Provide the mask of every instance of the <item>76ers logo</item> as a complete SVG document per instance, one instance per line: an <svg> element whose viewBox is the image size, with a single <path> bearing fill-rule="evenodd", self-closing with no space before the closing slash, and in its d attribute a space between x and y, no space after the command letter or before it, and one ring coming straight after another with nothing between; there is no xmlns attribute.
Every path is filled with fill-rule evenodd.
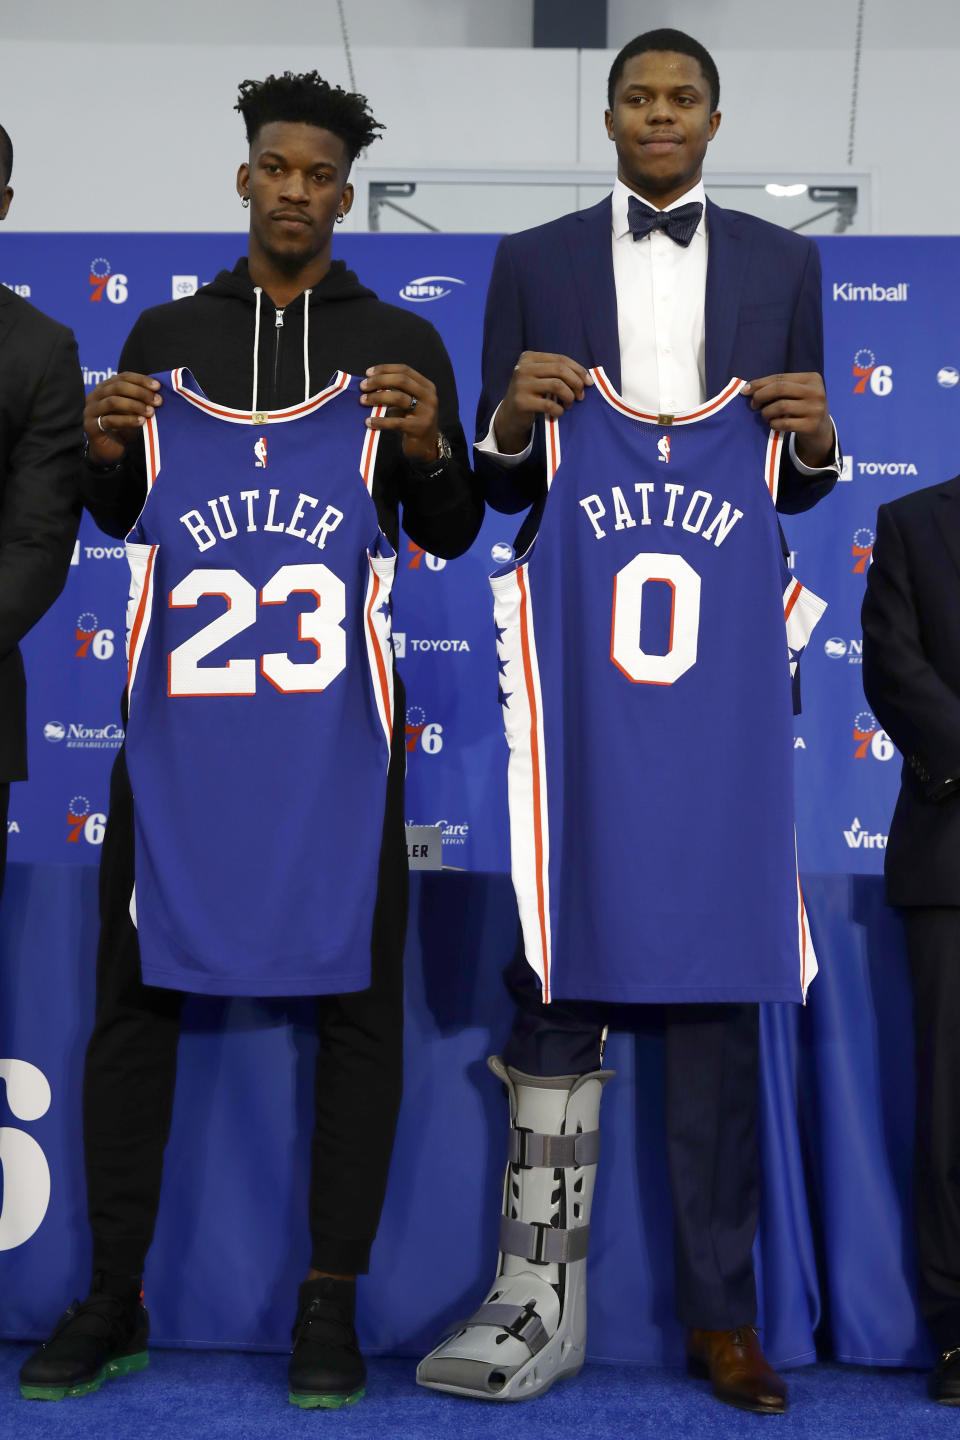
<svg viewBox="0 0 960 1440"><path fill-rule="evenodd" d="M890 394L893 388L892 369L889 365L877 365L875 353L868 349L861 349L856 352L853 362L853 375L856 381L853 391L854 394L865 394L869 384L869 390L875 395L882 397Z"/></svg>
<svg viewBox="0 0 960 1440"><path fill-rule="evenodd" d="M443 726L436 722L426 723L426 712L419 706L413 705L407 708L405 731L407 752L412 753L417 749L418 743L426 754L435 755L443 749Z"/></svg>
<svg viewBox="0 0 960 1440"><path fill-rule="evenodd" d="M114 653L115 645L114 630L100 628L96 616L90 612L83 612L77 619L75 630L75 638L79 645L74 654L76 658L87 658L89 652L98 660L108 660Z"/></svg>
<svg viewBox="0 0 960 1440"><path fill-rule="evenodd" d="M260 436L254 446L255 464L256 468L267 468L267 444L265 436Z"/></svg>
<svg viewBox="0 0 960 1440"><path fill-rule="evenodd" d="M853 738L855 746L854 756L858 759L866 758L868 751L877 759L883 761L891 759L894 754L894 746L888 735L879 726L871 712L864 711L857 714L853 727Z"/></svg>
<svg viewBox="0 0 960 1440"><path fill-rule="evenodd" d="M69 803L67 819L68 828L67 843L79 843L81 837L88 843L95 846L102 844L106 823L106 814L93 811L87 796L75 795Z"/></svg>
<svg viewBox="0 0 960 1440"><path fill-rule="evenodd" d="M854 560L853 574L864 574L871 560L875 539L874 532L865 526L854 532L851 553Z"/></svg>
<svg viewBox="0 0 960 1440"><path fill-rule="evenodd" d="M669 436L665 435L660 438L657 445L660 462L669 463L671 443Z"/></svg>
<svg viewBox="0 0 960 1440"><path fill-rule="evenodd" d="M123 304L128 298L128 284L126 274L111 274L111 264L105 257L99 256L91 262L89 279L91 287L90 300L94 302L101 302L105 293L108 301L114 304Z"/></svg>

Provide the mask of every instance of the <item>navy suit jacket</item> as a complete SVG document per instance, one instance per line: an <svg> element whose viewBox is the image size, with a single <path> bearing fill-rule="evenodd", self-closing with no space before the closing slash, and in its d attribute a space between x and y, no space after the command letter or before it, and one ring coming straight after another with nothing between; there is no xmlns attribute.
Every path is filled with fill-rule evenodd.
<svg viewBox="0 0 960 1440"><path fill-rule="evenodd" d="M872 711L904 756L900 791L884 860L888 898L891 904L960 906L960 519L960 476L945 483L921 490L879 507L876 538L863 607L863 683Z"/></svg>
<svg viewBox="0 0 960 1440"><path fill-rule="evenodd" d="M620 388L620 350L611 238L611 201L609 196L595 206L501 240L496 254L486 304L482 366L483 386L477 416L477 439L486 435L493 412L504 397L516 362L524 349L564 354L588 367L602 366L616 388ZM707 397L719 392L733 375L752 380L768 374L824 370L820 254L812 240L746 214L724 209L707 200L708 258L705 325ZM489 504L513 514L541 498L545 487L542 427L538 426L534 452L528 461L507 471L475 451L476 469L485 481ZM836 476L813 480L802 476L786 463L777 507L790 514L808 508L830 491Z"/></svg>

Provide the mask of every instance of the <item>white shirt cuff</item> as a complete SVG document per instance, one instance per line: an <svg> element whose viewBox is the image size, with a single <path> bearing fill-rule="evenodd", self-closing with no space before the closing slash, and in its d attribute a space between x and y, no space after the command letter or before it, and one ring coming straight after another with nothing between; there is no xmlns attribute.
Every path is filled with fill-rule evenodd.
<svg viewBox="0 0 960 1440"><path fill-rule="evenodd" d="M492 416L490 426L486 435L483 439L475 442L475 449L487 455L496 463L504 468L512 468L520 464L530 456L533 446L533 433L528 444L524 450L515 454L506 454L499 451L494 431L495 422L500 405Z"/></svg>
<svg viewBox="0 0 960 1440"><path fill-rule="evenodd" d="M828 464L818 467L810 467L798 459L796 452L796 433L791 431L788 449L789 457L795 469L804 476L817 476L832 472L839 476L841 468L838 437L835 424L831 418L831 423L833 427L833 456Z"/></svg>

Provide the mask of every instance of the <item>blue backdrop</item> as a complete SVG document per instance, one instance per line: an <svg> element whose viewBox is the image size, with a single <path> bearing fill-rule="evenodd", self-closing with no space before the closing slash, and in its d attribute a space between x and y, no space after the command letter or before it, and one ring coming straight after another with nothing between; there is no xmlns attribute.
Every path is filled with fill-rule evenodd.
<svg viewBox="0 0 960 1440"><path fill-rule="evenodd" d="M879 502L960 470L960 241L838 239L822 241L828 391L846 454L845 479L823 506L785 523L797 575L830 604L804 660L804 708L795 739L800 857L822 970L805 1013L770 1006L763 1019L765 1211L760 1253L768 1351L782 1363L812 1358L814 1327L826 1313L835 1352L845 1358L903 1364L924 1354L912 1296L908 1208L911 1084L908 989L897 922L884 908L878 876L900 765L861 694L859 609ZM481 1061L500 1045L509 1020L497 973L513 942L515 918L507 871L505 768L487 574L513 537L516 521L491 513L470 555L446 564L403 542L395 618L399 663L408 689L408 820L444 824L444 863L480 874L429 876L414 887L408 960L409 1036L406 1091L393 1178L363 1319L365 1342L384 1351L421 1349L445 1320L469 1309L490 1277L504 1130L501 1100ZM126 567L122 549L85 519L64 594L26 642L32 781L13 788L9 836L11 867L0 922L0 1032L2 1204L0 1211L0 1334L40 1334L85 1275L87 1252L78 1130L80 1065L92 1008L96 859L105 821L108 769L119 743ZM294 1287L306 1260L305 1196L313 1038L306 1010L251 1002L196 1002L189 1011L161 1219L147 1283L158 1336L183 1343L284 1345ZM597 1202L591 1340L594 1355L652 1360L679 1354L672 1310L657 1033L614 1037L610 1058L621 1075L604 1100L607 1141ZM138 310L189 292L243 252L242 236L7 236L0 278L76 330L88 386L109 373ZM495 236L345 236L338 251L383 298L426 314L442 332L454 362L468 435L476 398L483 302Z"/></svg>

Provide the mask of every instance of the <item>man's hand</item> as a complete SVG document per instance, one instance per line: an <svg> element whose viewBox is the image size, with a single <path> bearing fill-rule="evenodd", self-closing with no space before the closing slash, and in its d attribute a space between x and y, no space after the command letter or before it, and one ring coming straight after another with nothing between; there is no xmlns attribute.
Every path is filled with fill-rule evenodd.
<svg viewBox="0 0 960 1440"><path fill-rule="evenodd" d="M370 407L388 406L386 417L368 417L365 425L374 430L400 430L403 453L409 459L427 462L436 460L438 453L438 400L435 384L415 370L401 364L382 364L366 370L366 377L361 383L361 403Z"/></svg>
<svg viewBox="0 0 960 1440"><path fill-rule="evenodd" d="M95 464L110 465L119 461L130 443L139 435L142 427L163 401L158 394L159 382L150 377L133 372L122 372L98 384L88 395L83 415L83 424L88 443L88 456Z"/></svg>
<svg viewBox="0 0 960 1440"><path fill-rule="evenodd" d="M543 414L556 419L577 400L582 400L586 386L594 384L586 368L567 356L548 353L524 351L514 369L509 386L496 414L494 432L500 454L518 454L527 447L536 415Z"/></svg>
<svg viewBox="0 0 960 1440"><path fill-rule="evenodd" d="M823 377L815 372L764 376L749 383L742 392L750 397L751 409L761 411L763 417L774 431L796 433L796 455L800 461L811 468L820 468L830 463L834 452L834 431L829 412Z"/></svg>

